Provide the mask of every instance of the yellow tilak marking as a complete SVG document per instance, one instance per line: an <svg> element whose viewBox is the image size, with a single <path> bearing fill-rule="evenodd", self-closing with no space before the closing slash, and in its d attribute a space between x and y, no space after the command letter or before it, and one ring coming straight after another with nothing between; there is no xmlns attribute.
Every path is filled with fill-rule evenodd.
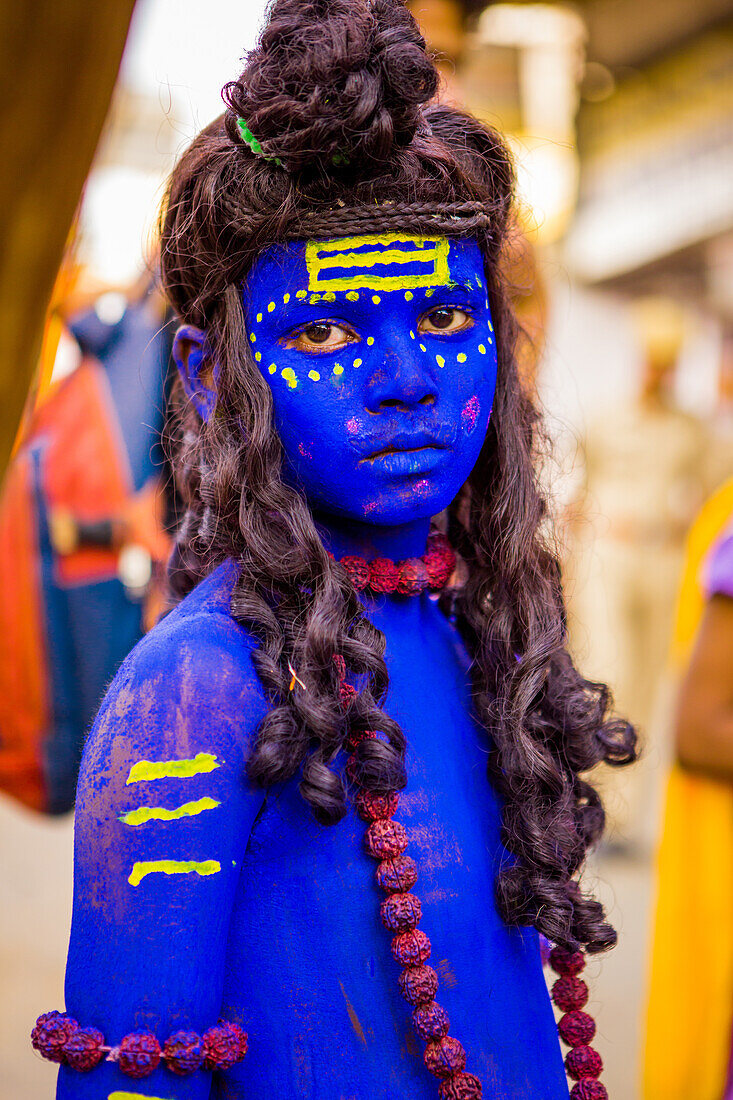
<svg viewBox="0 0 733 1100"><path fill-rule="evenodd" d="M344 369L341 364L336 363L333 368L334 375L341 375Z"/></svg>
<svg viewBox="0 0 733 1100"><path fill-rule="evenodd" d="M450 275L448 264L449 242L447 238L435 237L417 237L401 234L369 235L338 239L325 242L309 241L306 245L306 265L309 276L309 290L347 291L354 289L393 290L444 285L449 281ZM369 269L384 265L406 265L415 263L429 265L430 270L418 275L382 275L369 273ZM373 251L358 253L351 250L368 245L383 246L382 252L377 246ZM413 244L418 246L412 250L405 248L388 248L392 244ZM340 275L339 271L345 268L362 269L351 275Z"/></svg>
<svg viewBox="0 0 733 1100"><path fill-rule="evenodd" d="M297 388L298 381L294 371L291 367L286 367L281 371L281 375L291 389Z"/></svg>
<svg viewBox="0 0 733 1100"><path fill-rule="evenodd" d="M217 860L210 860L201 862L193 861L157 860L158 861L135 862L131 873L128 878L128 882L136 888L147 875L161 873L167 875L171 875L195 873L200 876L209 876L220 872L221 866Z"/></svg>
<svg viewBox="0 0 733 1100"><path fill-rule="evenodd" d="M161 807L141 807L127 812L120 817L121 821L127 825L138 826L152 820L169 821L197 815L206 810L215 808L219 806L219 802L207 796L195 801L187 802L172 810Z"/></svg>
<svg viewBox="0 0 733 1100"><path fill-rule="evenodd" d="M163 761L154 761L142 760L137 762L131 767L126 784L163 778L188 778L198 774L208 773L220 767L216 755L208 753L198 753L195 758Z"/></svg>
<svg viewBox="0 0 733 1100"><path fill-rule="evenodd" d="M308 374L309 379L316 381L320 381L320 374L314 370L310 370Z"/></svg>
<svg viewBox="0 0 733 1100"><path fill-rule="evenodd" d="M457 354L457 358L458 362L462 363L466 361L467 357L468 356L464 353L462 352Z"/></svg>
<svg viewBox="0 0 733 1100"><path fill-rule="evenodd" d="M110 1094L109 1093L107 1100L164 1100L164 1098L158 1097L153 1097L146 1094L133 1093L125 1091L116 1091Z"/></svg>

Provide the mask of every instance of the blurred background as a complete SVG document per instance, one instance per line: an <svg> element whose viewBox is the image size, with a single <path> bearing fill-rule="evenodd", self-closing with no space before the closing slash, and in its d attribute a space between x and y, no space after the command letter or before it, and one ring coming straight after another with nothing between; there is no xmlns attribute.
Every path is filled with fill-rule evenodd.
<svg viewBox="0 0 733 1100"><path fill-rule="evenodd" d="M607 1087L615 1100L638 1097L658 842L666 777L672 754L670 723L683 652L677 594L684 570L695 572L688 537L702 506L733 474L733 16L730 0L581 0L575 3L483 3L471 0L415 0L410 4L441 64L445 98L463 104L506 133L516 157L520 198L514 242L504 261L524 330L521 368L545 411L552 450L543 473L554 499L567 582L573 648L587 675L610 681L619 709L639 725L645 757L635 772L602 778L612 827L589 870L621 935L618 950L589 966ZM114 668L161 608L163 569L177 510L159 440L165 428L171 321L154 285L156 215L167 175L181 149L221 110L220 88L239 73L241 56L255 41L265 4L250 0L141 0L117 6L117 27L86 26L90 45L108 33L106 92L95 99L99 125L86 139L91 162L76 216L86 163L62 222L49 306L42 279L32 301L41 321L23 353L33 369L16 371L15 394L32 386L21 421L4 425L9 464L0 509L0 788L0 859L4 889L0 917L0 1100L40 1100L53 1094L54 1070L31 1051L27 1036L38 1013L63 1004L63 970L71 910L73 782L84 729ZM60 96L57 115L37 121L33 157L43 157L43 126L51 140L73 102ZM16 18L10 29L15 51L30 50L35 24ZM11 277L24 267L21 250Z"/></svg>

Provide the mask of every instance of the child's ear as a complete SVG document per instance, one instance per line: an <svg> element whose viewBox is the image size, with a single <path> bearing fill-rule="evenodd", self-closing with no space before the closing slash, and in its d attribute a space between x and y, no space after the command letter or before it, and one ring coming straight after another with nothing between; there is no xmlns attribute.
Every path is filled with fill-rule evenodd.
<svg viewBox="0 0 733 1100"><path fill-rule="evenodd" d="M205 332L195 326L186 324L180 327L174 337L172 355L182 380L186 393L204 422L212 415L216 403L215 384L216 369L210 358Z"/></svg>

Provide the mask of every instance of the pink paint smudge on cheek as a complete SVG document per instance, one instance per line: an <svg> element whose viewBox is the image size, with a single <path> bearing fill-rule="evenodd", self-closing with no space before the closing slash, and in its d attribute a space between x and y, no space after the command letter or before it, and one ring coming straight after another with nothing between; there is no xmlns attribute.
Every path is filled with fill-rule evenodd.
<svg viewBox="0 0 733 1100"><path fill-rule="evenodd" d="M347 421L346 425L346 429L349 434L353 435L358 433L360 429L360 423L356 417L352 417Z"/></svg>
<svg viewBox="0 0 733 1100"><path fill-rule="evenodd" d="M478 398L475 394L465 404L461 412L461 420L467 434L471 434L474 431L478 417L480 413L480 403Z"/></svg>

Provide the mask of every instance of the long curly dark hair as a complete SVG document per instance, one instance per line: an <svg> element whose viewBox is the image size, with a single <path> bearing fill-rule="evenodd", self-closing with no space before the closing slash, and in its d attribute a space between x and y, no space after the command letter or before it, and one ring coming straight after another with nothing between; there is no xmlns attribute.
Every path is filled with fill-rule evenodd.
<svg viewBox="0 0 733 1100"><path fill-rule="evenodd" d="M627 723L609 717L610 697L606 686L583 679L568 654L560 568L546 536L547 506L534 469L539 416L519 382L513 353L518 330L497 270L509 229L514 180L510 158L499 134L458 109L433 103L438 78L417 27L400 0L276 0L258 46L249 56L241 78L223 89L228 110L197 137L173 171L162 223L162 272L167 295L181 319L206 330L210 371L216 363L216 409L204 423L182 395L176 439L178 480L187 508L171 564L171 587L179 598L223 559L231 556L240 566L230 612L258 641L253 661L270 703L247 762L250 778L266 787L300 774L300 792L322 824L335 824L347 811L348 793L334 763L350 731L379 730L382 736L359 743L357 783L372 790L404 788L405 734L382 708L388 686L384 637L372 624L342 567L327 556L304 495L282 479L282 447L273 425L271 392L248 350L240 284L262 247L285 240L385 231L385 227L475 236L483 253L500 360L495 403L479 461L448 514L450 536L467 565L467 580L451 601L473 658L475 711L493 740L487 775L503 800L504 843L516 858L496 878L499 910L509 924L533 925L555 943L600 952L616 941L599 902L583 893L576 880L588 850L603 832L604 815L598 793L583 775L602 761L622 766L635 758L635 734ZM340 708L334 654L340 654L361 687L346 719ZM240 139L238 117L261 142L258 156ZM293 668L299 680L289 691Z"/></svg>

